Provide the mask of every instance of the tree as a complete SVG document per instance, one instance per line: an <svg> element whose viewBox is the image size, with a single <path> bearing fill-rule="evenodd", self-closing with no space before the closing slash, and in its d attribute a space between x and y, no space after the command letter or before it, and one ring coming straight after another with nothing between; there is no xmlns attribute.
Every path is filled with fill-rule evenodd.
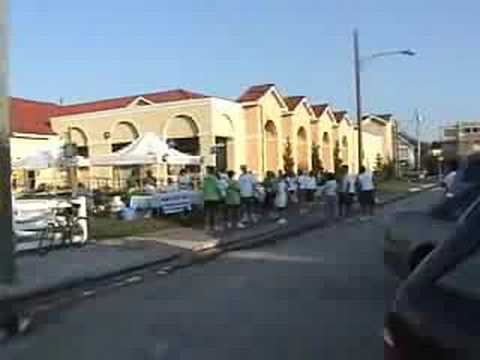
<svg viewBox="0 0 480 360"><path fill-rule="evenodd" d="M340 157L340 145L338 139L335 143L335 145L333 151L334 169L335 173L337 173L338 174L340 170L343 163L343 161Z"/></svg>
<svg viewBox="0 0 480 360"><path fill-rule="evenodd" d="M284 168L285 173L289 173L294 172L295 164L295 162L293 156L293 151L290 139L291 138L287 137L286 142L286 144L283 156Z"/></svg>
<svg viewBox="0 0 480 360"><path fill-rule="evenodd" d="M313 143L312 146L312 170L316 173L318 173L323 167L322 161L320 155L320 145Z"/></svg>

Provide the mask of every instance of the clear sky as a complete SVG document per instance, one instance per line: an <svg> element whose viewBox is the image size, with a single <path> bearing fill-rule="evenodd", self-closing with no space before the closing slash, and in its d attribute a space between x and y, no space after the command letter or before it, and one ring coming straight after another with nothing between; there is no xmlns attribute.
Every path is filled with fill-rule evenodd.
<svg viewBox="0 0 480 360"><path fill-rule="evenodd" d="M418 107L430 124L429 136L435 135L434 125L461 120L480 120L479 100L480 30L480 2L473 0L444 1L440 0L337 0L333 1L317 0L185 0L181 1L151 0L122 1L118 0L29 0L11 2L11 41L10 48L11 89L13 95L41 100L58 101L62 96L67 103L177 88L184 88L209 94L235 98L248 86L268 82L277 83L282 92L289 95L307 95L312 102L328 102L340 109L354 110L352 58L352 28L359 27L361 37L361 49L364 54L384 50L411 48L419 52L417 57L394 57L379 59L367 65L362 72L365 112L392 112L406 124L413 119L414 109Z"/></svg>

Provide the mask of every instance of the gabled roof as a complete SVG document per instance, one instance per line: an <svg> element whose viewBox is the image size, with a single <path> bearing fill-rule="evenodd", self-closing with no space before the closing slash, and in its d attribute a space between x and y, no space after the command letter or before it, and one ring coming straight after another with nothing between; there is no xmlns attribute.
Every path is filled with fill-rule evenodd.
<svg viewBox="0 0 480 360"><path fill-rule="evenodd" d="M155 104L185 100L209 98L210 96L181 89L167 91L143 94L103 100L63 106L59 107L56 116L62 116L110 110L127 107L129 105L138 98L143 98Z"/></svg>
<svg viewBox="0 0 480 360"><path fill-rule="evenodd" d="M374 114L374 116L378 117L386 121L388 121L392 120L393 114Z"/></svg>
<svg viewBox="0 0 480 360"><path fill-rule="evenodd" d="M291 96L287 97L283 97L283 99L285 102L289 111L291 111L295 110L300 103L305 99L305 96Z"/></svg>
<svg viewBox="0 0 480 360"><path fill-rule="evenodd" d="M276 86L272 83L268 83L270 84L265 84L252 86L247 89L237 100L239 102L248 102L257 101L265 95L271 88L275 87Z"/></svg>
<svg viewBox="0 0 480 360"><path fill-rule="evenodd" d="M398 134L401 139L403 139L410 144L416 146L417 144L417 140L408 134L404 132L399 132Z"/></svg>
<svg viewBox="0 0 480 360"><path fill-rule="evenodd" d="M50 117L55 114L59 107L57 104L46 102L35 101L13 97L10 100L10 120L11 132L44 135L53 135L55 134L52 129L50 123Z"/></svg>
<svg viewBox="0 0 480 360"><path fill-rule="evenodd" d="M338 125L343 119L344 119L347 114L347 111L335 111L334 113L335 119Z"/></svg>
<svg viewBox="0 0 480 360"><path fill-rule="evenodd" d="M325 103L326 104L322 104L312 105L312 107L314 112L317 117L318 118L323 115L323 114L327 109L329 105Z"/></svg>
<svg viewBox="0 0 480 360"><path fill-rule="evenodd" d="M371 121L373 121L384 126L386 126L388 123L390 121L385 119L387 118L374 114L367 114L362 116L362 122Z"/></svg>

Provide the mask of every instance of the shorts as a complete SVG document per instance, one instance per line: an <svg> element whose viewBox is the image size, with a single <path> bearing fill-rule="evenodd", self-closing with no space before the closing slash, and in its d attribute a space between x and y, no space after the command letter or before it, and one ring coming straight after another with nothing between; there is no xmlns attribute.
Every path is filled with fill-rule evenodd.
<svg viewBox="0 0 480 360"><path fill-rule="evenodd" d="M316 190L308 189L310 190L306 190L306 201L309 202L313 202L315 197L315 194Z"/></svg>
<svg viewBox="0 0 480 360"><path fill-rule="evenodd" d="M359 194L359 201L361 205L368 206L373 206L375 203L375 194L374 190L369 190L371 191L361 191Z"/></svg>
<svg viewBox="0 0 480 360"><path fill-rule="evenodd" d="M354 194L350 193L339 193L338 199L339 201L339 205L352 205L354 201Z"/></svg>

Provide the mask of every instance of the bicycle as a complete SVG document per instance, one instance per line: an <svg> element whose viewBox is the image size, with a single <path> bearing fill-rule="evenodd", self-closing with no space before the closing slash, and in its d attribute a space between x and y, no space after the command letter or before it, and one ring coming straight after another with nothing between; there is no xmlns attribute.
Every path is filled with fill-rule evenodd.
<svg viewBox="0 0 480 360"><path fill-rule="evenodd" d="M57 207L52 209L52 213L47 226L40 238L38 245L38 249L41 255L45 255L56 247L79 246L83 246L85 242L83 240L85 233L80 220L85 220L85 218L78 216L80 205L71 201L67 201L67 206Z"/></svg>

